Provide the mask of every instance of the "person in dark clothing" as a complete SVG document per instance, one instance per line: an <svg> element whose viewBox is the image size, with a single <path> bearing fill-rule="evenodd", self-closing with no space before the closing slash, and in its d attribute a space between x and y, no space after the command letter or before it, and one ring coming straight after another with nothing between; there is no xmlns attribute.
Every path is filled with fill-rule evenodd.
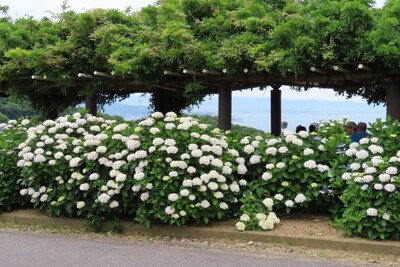
<svg viewBox="0 0 400 267"><path fill-rule="evenodd" d="M296 133L299 133L301 131L307 131L306 127L302 126L303 125L298 125L296 128Z"/></svg>
<svg viewBox="0 0 400 267"><path fill-rule="evenodd" d="M349 121L346 126L346 131L350 136L351 142L358 142L360 141L360 137L357 132L357 124L355 122L351 121Z"/></svg>
<svg viewBox="0 0 400 267"><path fill-rule="evenodd" d="M371 135L366 131L367 129L367 124L363 122L359 122L357 126L357 133L360 137L360 139L365 138L370 138Z"/></svg>

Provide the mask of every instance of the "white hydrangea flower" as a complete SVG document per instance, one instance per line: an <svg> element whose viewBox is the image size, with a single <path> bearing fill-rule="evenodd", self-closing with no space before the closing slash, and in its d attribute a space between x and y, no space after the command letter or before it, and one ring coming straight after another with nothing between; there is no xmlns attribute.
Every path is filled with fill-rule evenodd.
<svg viewBox="0 0 400 267"><path fill-rule="evenodd" d="M227 210L229 207L227 203L223 202L221 202L220 204L219 202L219 207L223 210Z"/></svg>
<svg viewBox="0 0 400 267"><path fill-rule="evenodd" d="M300 147L303 146L303 141L300 139L294 139L292 142L293 144Z"/></svg>
<svg viewBox="0 0 400 267"><path fill-rule="evenodd" d="M126 179L126 174L119 172L118 173L116 176L116 181L119 182L124 182Z"/></svg>
<svg viewBox="0 0 400 267"><path fill-rule="evenodd" d="M273 146L278 143L278 140L273 138L274 139L270 139L266 140L266 144L269 146Z"/></svg>
<svg viewBox="0 0 400 267"><path fill-rule="evenodd" d="M142 180L144 178L145 174L142 172L138 172L140 173L135 173L134 175L134 179L138 181Z"/></svg>
<svg viewBox="0 0 400 267"><path fill-rule="evenodd" d="M218 189L218 184L214 182L209 182L208 185L207 185L210 190L214 191Z"/></svg>
<svg viewBox="0 0 400 267"><path fill-rule="evenodd" d="M374 154L381 154L385 151L384 150L381 146L374 145L371 145L367 148Z"/></svg>
<svg viewBox="0 0 400 267"><path fill-rule="evenodd" d="M167 154L176 154L178 152L178 148L174 146L168 146L166 150Z"/></svg>
<svg viewBox="0 0 400 267"><path fill-rule="evenodd" d="M368 216L372 216L374 217L378 215L378 210L374 208L368 208L366 211L366 212Z"/></svg>
<svg viewBox="0 0 400 267"><path fill-rule="evenodd" d="M295 202L298 203L304 203L302 202L306 201L306 197L302 194L297 194L295 198Z"/></svg>
<svg viewBox="0 0 400 267"><path fill-rule="evenodd" d="M377 169L376 171L376 168L372 167L369 167L367 168L363 171L367 174L371 174L376 173Z"/></svg>
<svg viewBox="0 0 400 267"><path fill-rule="evenodd" d="M221 168L223 167L223 164L222 160L221 160L217 158L216 158L211 161L211 165L216 167Z"/></svg>
<svg viewBox="0 0 400 267"><path fill-rule="evenodd" d="M265 168L269 170L273 170L271 169L275 168L275 165L273 163L269 163L267 164L266 164Z"/></svg>
<svg viewBox="0 0 400 267"><path fill-rule="evenodd" d="M230 190L233 192L238 192L240 191L240 187L239 186L236 182L233 182L233 183L229 185ZM221 188L222 190L222 187Z"/></svg>
<svg viewBox="0 0 400 267"><path fill-rule="evenodd" d="M113 201L109 204L110 209L111 208L115 208L119 206L119 205L118 201L115 200Z"/></svg>
<svg viewBox="0 0 400 267"><path fill-rule="evenodd" d="M292 200L288 200L286 201L285 202L285 206L288 207L293 207L294 203Z"/></svg>
<svg viewBox="0 0 400 267"><path fill-rule="evenodd" d="M250 221L250 219L249 215L245 214L242 214L240 218L240 221L245 222Z"/></svg>
<svg viewBox="0 0 400 267"><path fill-rule="evenodd" d="M312 155L314 154L314 150L309 148L305 148L303 152L305 156Z"/></svg>
<svg viewBox="0 0 400 267"><path fill-rule="evenodd" d="M169 171L169 176L172 177L177 177L178 176L178 172L176 171L171 171L170 173Z"/></svg>
<svg viewBox="0 0 400 267"><path fill-rule="evenodd" d="M250 158L249 162L251 163L249 164L257 164L261 162L261 155L252 155Z"/></svg>
<svg viewBox="0 0 400 267"><path fill-rule="evenodd" d="M42 155L38 154L40 155L36 155L33 160L33 161L37 163L41 163L46 161L46 158Z"/></svg>
<svg viewBox="0 0 400 267"><path fill-rule="evenodd" d="M247 167L243 164L239 164L237 168L237 173L242 175L246 174L248 170L247 171Z"/></svg>
<svg viewBox="0 0 400 267"><path fill-rule="evenodd" d="M310 134L306 131L300 131L298 134L299 136L303 138L307 138L309 135Z"/></svg>
<svg viewBox="0 0 400 267"><path fill-rule="evenodd" d="M270 180L273 176L272 175L272 174L268 172L264 172L262 175L262 179L266 181Z"/></svg>
<svg viewBox="0 0 400 267"><path fill-rule="evenodd" d="M79 188L81 191L88 191L89 189L89 184L88 183L84 183L80 185Z"/></svg>
<svg viewBox="0 0 400 267"><path fill-rule="evenodd" d="M188 196L190 194L189 190L185 189L183 189L180 191L180 195L184 197Z"/></svg>
<svg viewBox="0 0 400 267"><path fill-rule="evenodd" d="M278 150L274 147L270 147L266 149L265 152L266 155L276 155L276 154Z"/></svg>
<svg viewBox="0 0 400 267"><path fill-rule="evenodd" d="M166 139L164 143L165 143L166 146L175 146L176 145L176 141L172 139Z"/></svg>
<svg viewBox="0 0 400 267"><path fill-rule="evenodd" d="M202 208L207 208L211 205L210 204L207 200L202 200L204 201L200 201L202 202L200 203Z"/></svg>
<svg viewBox="0 0 400 267"><path fill-rule="evenodd" d="M245 137L241 139L240 142L242 144L249 144L250 140L249 142L249 137Z"/></svg>
<svg viewBox="0 0 400 267"><path fill-rule="evenodd" d="M386 169L386 173L390 175L396 175L398 171L396 167L389 167Z"/></svg>
<svg viewBox="0 0 400 267"><path fill-rule="evenodd" d="M369 138L363 138L362 139L361 138L359 142L361 145L365 145L369 143Z"/></svg>
<svg viewBox="0 0 400 267"><path fill-rule="evenodd" d="M168 205L165 209L165 213L169 215L170 215L174 214L175 210L173 207L169 206Z"/></svg>
<svg viewBox="0 0 400 267"><path fill-rule="evenodd" d="M390 193L395 191L396 190L396 186L393 184L392 184L388 183L390 184L386 184L384 187L385 190Z"/></svg>
<svg viewBox="0 0 400 267"><path fill-rule="evenodd" d="M345 155L349 157L351 157L355 155L357 155L355 154L359 151L358 150L354 148L349 148L351 149L346 150Z"/></svg>
<svg viewBox="0 0 400 267"><path fill-rule="evenodd" d="M144 150L138 150L140 151L136 151L135 154L135 158L137 159L141 159L146 157L147 156L147 152Z"/></svg>
<svg viewBox="0 0 400 267"><path fill-rule="evenodd" d="M97 160L98 156L98 153L94 151L90 152L87 156L87 159L92 161Z"/></svg>
<svg viewBox="0 0 400 267"><path fill-rule="evenodd" d="M277 194L273 197L279 201L282 201L284 197L282 196L284 195L277 193L279 194Z"/></svg>
<svg viewBox="0 0 400 267"><path fill-rule="evenodd" d="M218 191L214 193L214 197L218 199L222 199L224 196L222 192Z"/></svg>
<svg viewBox="0 0 400 267"><path fill-rule="evenodd" d="M217 145L213 145L211 148L211 152L215 154L216 155L221 156L223 153L223 148L221 146Z"/></svg>
<svg viewBox="0 0 400 267"><path fill-rule="evenodd" d="M141 185L133 185L135 186L131 186L133 187L131 188L133 192L137 192L140 191L141 187Z"/></svg>
<svg viewBox="0 0 400 267"><path fill-rule="evenodd" d="M222 174L228 175L232 173L232 169L231 168L227 166L223 166L222 169Z"/></svg>
<svg viewBox="0 0 400 267"><path fill-rule="evenodd" d="M104 203L104 204L108 202L110 198L110 196L108 194L104 193L102 193L98 198L99 202Z"/></svg>
<svg viewBox="0 0 400 267"><path fill-rule="evenodd" d="M209 165L211 161L210 160L207 156L201 156L199 159L199 163L202 165Z"/></svg>
<svg viewBox="0 0 400 267"><path fill-rule="evenodd" d="M282 154L284 154L288 152L288 148L284 146L279 148L278 147L278 152Z"/></svg>
<svg viewBox="0 0 400 267"><path fill-rule="evenodd" d="M276 168L281 169L285 167L285 163L281 162L279 162L276 164Z"/></svg>
<svg viewBox="0 0 400 267"><path fill-rule="evenodd" d="M245 146L243 150L245 153L250 154L254 153L255 149L253 145L249 144Z"/></svg>
<svg viewBox="0 0 400 267"><path fill-rule="evenodd" d="M244 231L246 228L245 224L242 222L237 222L235 225L238 231Z"/></svg>
<svg viewBox="0 0 400 267"><path fill-rule="evenodd" d="M233 156L236 157L240 156L239 155L238 151L234 149L228 149L228 153Z"/></svg>
<svg viewBox="0 0 400 267"><path fill-rule="evenodd" d="M77 209L81 209L85 206L85 202L83 201L78 201L76 207L77 205Z"/></svg>
<svg viewBox="0 0 400 267"><path fill-rule="evenodd" d="M356 171L360 169L361 167L362 166L358 163L353 163L350 165L350 169L354 171Z"/></svg>
<svg viewBox="0 0 400 267"><path fill-rule="evenodd" d="M389 221L391 216L387 213L385 212L382 216L383 219Z"/></svg>
<svg viewBox="0 0 400 267"><path fill-rule="evenodd" d="M375 190L382 190L383 189L383 185L381 184L375 184L374 187Z"/></svg>
<svg viewBox="0 0 400 267"><path fill-rule="evenodd" d="M127 142L125 143L128 149L130 150L134 150L140 147L141 143L137 140L127 140L129 141L125 141Z"/></svg>
<svg viewBox="0 0 400 267"><path fill-rule="evenodd" d="M273 199L271 198L265 198L263 201L264 206L271 210L272 210L273 204L274 206Z"/></svg>
<svg viewBox="0 0 400 267"><path fill-rule="evenodd" d="M163 118L165 116L160 112L155 112L153 113L152 113L151 117L157 119Z"/></svg>
<svg viewBox="0 0 400 267"><path fill-rule="evenodd" d="M140 195L140 199L143 201L146 201L149 197L149 192L145 192Z"/></svg>
<svg viewBox="0 0 400 267"><path fill-rule="evenodd" d="M23 189L21 190L20 191L20 195L25 196L28 192L28 190L27 189Z"/></svg>
<svg viewBox="0 0 400 267"><path fill-rule="evenodd" d="M47 201L48 197L48 195L47 194L43 194L40 198L40 201L43 202Z"/></svg>
<svg viewBox="0 0 400 267"><path fill-rule="evenodd" d="M198 180L195 180L197 181L195 182L200 184L194 184L192 180L188 179L183 180L182 185L186 187L192 187L194 185L201 185L202 183L201 179L197 178L194 178ZM199 182L200 179L200 183Z"/></svg>

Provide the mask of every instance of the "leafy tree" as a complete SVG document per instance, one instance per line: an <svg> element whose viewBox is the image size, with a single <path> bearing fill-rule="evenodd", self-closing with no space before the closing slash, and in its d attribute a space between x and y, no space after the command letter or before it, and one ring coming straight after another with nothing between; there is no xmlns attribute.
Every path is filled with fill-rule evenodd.
<svg viewBox="0 0 400 267"><path fill-rule="evenodd" d="M97 93L100 105L127 97L130 92L99 79L87 80L83 83L75 78L78 72L91 74L95 70L109 72L114 71L117 75L131 79L137 85L154 88L158 86L171 87L173 91L155 90L151 98L154 109L162 111L174 110L178 112L186 107L200 103L209 90L197 75L188 76L184 85L163 74L164 70L179 72L183 69L199 70L206 69L221 71L227 68L231 76L242 73L245 68L252 72L268 72L275 76L284 76L290 71L298 75L307 73L312 66L330 69L335 65L341 64L345 66L360 62L365 63L373 69L398 76L400 48L399 0L389 0L382 9L374 8L371 0L307 0L297 1L287 0L277 1L223 0L159 0L155 6L149 6L137 12L97 9L79 14L68 10L65 2L63 13L54 15L53 19L45 18L38 20L28 17L14 21L4 17L0 22L0 62L0 90L17 95L27 95L35 107L41 107L51 113L82 102L87 95ZM386 85L384 78L374 78L360 88L335 88L338 92L349 96L360 95L375 103L384 102L386 97L385 89ZM49 77L50 82L36 81L32 84L29 78L32 74Z"/></svg>

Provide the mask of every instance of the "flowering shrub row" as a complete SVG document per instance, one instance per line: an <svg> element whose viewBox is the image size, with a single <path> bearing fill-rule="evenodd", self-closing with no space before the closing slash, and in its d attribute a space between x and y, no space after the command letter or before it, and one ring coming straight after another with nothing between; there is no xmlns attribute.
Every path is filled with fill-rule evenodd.
<svg viewBox="0 0 400 267"><path fill-rule="evenodd" d="M279 223L276 213L289 212L297 208L307 208L311 205L329 209L347 234L366 236L373 238L399 238L399 199L397 172L399 155L395 138L400 132L398 123L389 119L386 123L379 121L371 125L372 139L361 139L360 144L351 144L344 132L345 121L332 121L321 123L318 133L302 132L276 138L269 135L252 135L208 129L207 125L189 117L178 118L174 113L163 114L156 112L150 117L138 123L121 123L78 113L41 124L26 130L15 122L3 126L0 156L5 159L0 174L0 185L8 185L0 193L0 207L10 208L28 201L53 216L85 216L93 226L99 227L102 219L129 215L147 226L154 221L180 225L188 223L205 224L212 220L240 218L236 225L238 230L269 230Z"/></svg>

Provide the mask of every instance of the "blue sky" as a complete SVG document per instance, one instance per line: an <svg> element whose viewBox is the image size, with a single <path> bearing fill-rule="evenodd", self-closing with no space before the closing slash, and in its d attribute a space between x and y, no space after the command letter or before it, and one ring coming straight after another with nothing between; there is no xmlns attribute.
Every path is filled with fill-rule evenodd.
<svg viewBox="0 0 400 267"><path fill-rule="evenodd" d="M42 0L38 1L28 0L2 0L0 5L9 5L9 14L12 18L16 18L28 15L36 18L40 18L44 16L51 16L51 13L57 13L61 11L62 0ZM78 12L83 12L95 8L115 8L123 10L130 6L134 10L138 10L143 7L156 3L156 0L115 0L111 1L97 0L69 0L68 5L72 9ZM325 89L311 89L305 92L297 92L288 88L282 88L282 99L303 99L326 100L338 101L339 100L345 100L346 98L342 96L337 96L333 90ZM256 89L252 90L244 90L241 92L235 92L233 96L250 97L264 97L269 96L271 90L262 91ZM351 99L351 101L363 102L366 100L356 97ZM376 1L378 7L380 7L384 4L385 0Z"/></svg>

